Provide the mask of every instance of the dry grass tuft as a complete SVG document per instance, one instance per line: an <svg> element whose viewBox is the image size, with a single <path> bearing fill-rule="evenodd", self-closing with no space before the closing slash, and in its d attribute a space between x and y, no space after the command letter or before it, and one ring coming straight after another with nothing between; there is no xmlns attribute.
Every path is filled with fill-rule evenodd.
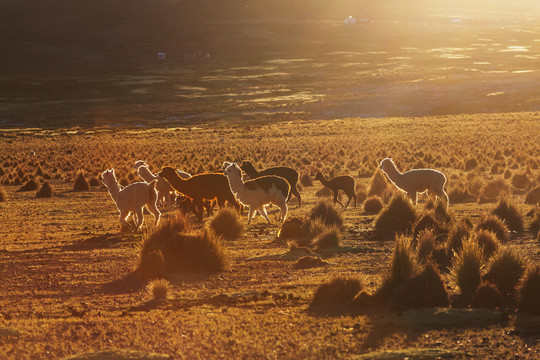
<svg viewBox="0 0 540 360"><path fill-rule="evenodd" d="M510 230L520 232L524 229L523 223L523 219L522 215L515 204L510 199L506 198L501 198L492 213L497 216L502 220L503 220Z"/></svg>
<svg viewBox="0 0 540 360"><path fill-rule="evenodd" d="M499 180L494 180L485 185L481 192L479 199L479 203L491 202L495 202L500 195L509 191L509 187L507 183L501 179L497 179Z"/></svg>
<svg viewBox="0 0 540 360"><path fill-rule="evenodd" d="M5 202L7 199L8 198L7 193L4 187L0 186L0 202Z"/></svg>
<svg viewBox="0 0 540 360"><path fill-rule="evenodd" d="M341 230L336 226L326 226L322 231L314 237L313 242L317 250L325 249L334 247L338 247L341 240Z"/></svg>
<svg viewBox="0 0 540 360"><path fill-rule="evenodd" d="M144 281L162 278L166 277L167 272L167 268L164 257L161 251L157 250L153 250L148 252L145 256L141 258L136 272L139 277Z"/></svg>
<svg viewBox="0 0 540 360"><path fill-rule="evenodd" d="M540 203L540 186L538 186L527 193L525 200L526 205L527 204L534 205Z"/></svg>
<svg viewBox="0 0 540 360"><path fill-rule="evenodd" d="M406 195L398 192L392 199L376 217L374 223L374 227L379 231L394 233L402 233L410 231L416 220L416 211L412 203Z"/></svg>
<svg viewBox="0 0 540 360"><path fill-rule="evenodd" d="M492 309L497 308L501 308L504 304L504 299L495 285L489 282L482 282L476 291L472 300L471 306L475 308L490 308Z"/></svg>
<svg viewBox="0 0 540 360"><path fill-rule="evenodd" d="M463 243L461 251L454 257L450 271L450 275L455 284L460 288L463 295L473 295L481 282L481 272L484 260L482 250L479 245L475 242L468 240Z"/></svg>
<svg viewBox="0 0 540 360"><path fill-rule="evenodd" d="M315 292L309 307L311 309L331 305L336 305L350 302L354 298L356 294L362 290L363 286L362 280L357 278L343 277L335 277L330 282L319 285Z"/></svg>
<svg viewBox="0 0 540 360"><path fill-rule="evenodd" d="M36 193L36 197L39 198L49 198L54 196L54 191L47 180L42 185L38 192Z"/></svg>
<svg viewBox="0 0 540 360"><path fill-rule="evenodd" d="M300 258L294 263L293 267L297 269L305 269L324 266L328 265L328 262L324 261L320 258L315 256L304 256Z"/></svg>
<svg viewBox="0 0 540 360"><path fill-rule="evenodd" d="M506 243L508 240L508 235L507 237L508 229L507 227L500 218L494 215L488 214L484 214L478 221L475 227L475 230L487 230L493 232L497 237L502 244Z"/></svg>
<svg viewBox="0 0 540 360"><path fill-rule="evenodd" d="M498 251L500 244L498 239L494 233L488 230L476 230L471 235L471 239L480 245L479 246L483 249L484 259L489 259Z"/></svg>
<svg viewBox="0 0 540 360"><path fill-rule="evenodd" d="M310 212L309 217L310 221L321 221L323 224L331 226L336 226L342 229L344 222L343 218L341 214L333 205L329 203L324 201L320 201Z"/></svg>
<svg viewBox="0 0 540 360"><path fill-rule="evenodd" d="M455 253L459 252L462 248L462 243L467 239L468 239L472 230L471 226L465 222L461 221L454 224L450 230L447 240L447 247L449 251Z"/></svg>
<svg viewBox="0 0 540 360"><path fill-rule="evenodd" d="M16 191L18 192L33 191L37 190L38 186L39 185L35 182L36 181L32 179L30 180L29 180L21 187Z"/></svg>
<svg viewBox="0 0 540 360"><path fill-rule="evenodd" d="M398 236L395 242L394 251L390 271L387 277L384 281L394 287L401 285L418 273L419 267L416 261L414 251L411 245L411 239L404 236Z"/></svg>
<svg viewBox="0 0 540 360"><path fill-rule="evenodd" d="M79 173L74 183L73 191L89 191L90 189L90 185L87 181L85 177L82 173Z"/></svg>
<svg viewBox="0 0 540 360"><path fill-rule="evenodd" d="M157 279L149 282L147 286L147 291L152 295L152 299L155 300L165 300L168 298L169 282L165 279Z"/></svg>
<svg viewBox="0 0 540 360"><path fill-rule="evenodd" d="M210 220L209 226L214 230L216 234L222 236L227 239L231 240L239 238L245 230L245 226L243 221L239 213L234 208L230 207L226 207L219 210L215 216Z"/></svg>
<svg viewBox="0 0 540 360"><path fill-rule="evenodd" d="M517 289L518 299L518 307L520 311L528 312L533 314L540 315L540 264L536 264L528 267L522 279L521 280Z"/></svg>
<svg viewBox="0 0 540 360"><path fill-rule="evenodd" d="M492 258L487 266L487 271L484 277L484 279L493 283L503 295L509 295L513 294L518 283L526 268L526 261L515 249L508 247L504 247Z"/></svg>
<svg viewBox="0 0 540 360"><path fill-rule="evenodd" d="M301 218L297 217L288 217L282 224L278 233L278 239L301 239L309 237L310 233L307 225L305 220Z"/></svg>
<svg viewBox="0 0 540 360"><path fill-rule="evenodd" d="M371 196L376 195L382 197L383 197L384 192L388 187L388 182L385 175L383 174L381 170L377 169L374 174L371 180L370 187L368 192L368 196Z"/></svg>
<svg viewBox="0 0 540 360"><path fill-rule="evenodd" d="M363 206L366 213L375 214L375 213L379 213L383 207L383 202L382 200L379 196L375 195L371 195L373 196L368 196L364 202Z"/></svg>

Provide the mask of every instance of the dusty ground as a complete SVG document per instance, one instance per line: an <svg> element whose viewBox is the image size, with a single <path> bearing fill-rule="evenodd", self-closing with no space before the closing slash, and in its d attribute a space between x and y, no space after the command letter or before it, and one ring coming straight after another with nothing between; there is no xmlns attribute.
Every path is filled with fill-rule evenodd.
<svg viewBox="0 0 540 360"><path fill-rule="evenodd" d="M17 336L0 336L0 358L54 359L109 348L137 350L165 354L177 358L351 358L374 350L420 348L447 350L456 358L537 359L540 353L538 318L520 316L509 308L509 318L501 312L488 312L475 321L472 315L464 320L438 323L439 315L431 314L424 323L418 313L314 314L306 309L317 286L337 275L362 276L369 290L378 287L392 257L393 242L381 239L373 230L374 215L365 215L361 206L343 210L346 227L342 247L361 249L339 253L323 253L328 266L300 270L292 267L295 257L278 257L290 251L287 245L274 243L279 227L273 210L271 226L258 217L241 238L224 243L230 258L230 270L217 274L203 273L171 274L170 301L154 303L144 285L131 275L138 262L138 247L144 234L120 233L116 207L103 187L94 187L89 191L73 192L74 175L81 170L90 178L109 166L120 169L121 177L129 178L131 163L142 157L153 167L169 164L195 172L201 166L250 157L267 167L280 162L299 168L304 175L319 167L350 174L367 188L377 159L386 154L403 159L402 166L408 168L422 156L427 166L441 160L441 167L450 177L449 188L464 179L463 163L471 153L480 163L472 178L486 182L501 176L490 172L494 151L512 150L505 159L507 168L517 174L530 167L532 180L538 177L538 169L530 166L538 157L538 116L534 113L408 119L348 119L337 121L282 123L246 128L208 125L183 130L150 129L144 130L94 129L2 131L1 143L3 168L8 174L20 167L27 174L33 174L37 161L53 178L50 182L57 195L47 199L37 199L34 192L15 192L20 186L4 185L8 199L0 204L0 326L21 331ZM540 261L540 246L527 229L520 234L511 234L511 242L532 263ZM459 218L467 216L473 220L494 207L494 203L480 204L476 202L451 204L451 211ZM314 195L321 185L301 189L305 204L300 210L292 199L289 216L303 216L321 199ZM511 197L524 213L533 207L523 204L524 192L511 191ZM145 215L144 232L153 230L152 216ZM364 170L350 170L358 168L365 153L370 155ZM446 278L447 287L454 295L459 289ZM337 160L331 155L345 149L343 159ZM417 207L423 210L425 197Z"/></svg>

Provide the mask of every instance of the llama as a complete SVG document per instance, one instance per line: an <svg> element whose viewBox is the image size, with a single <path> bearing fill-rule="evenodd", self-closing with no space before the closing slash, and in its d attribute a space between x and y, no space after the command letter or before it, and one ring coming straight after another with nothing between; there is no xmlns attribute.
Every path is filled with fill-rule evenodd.
<svg viewBox="0 0 540 360"><path fill-rule="evenodd" d="M228 181L224 174L216 173L204 173L195 175L185 180L180 177L173 167L165 166L158 174L158 176L165 178L175 190L185 195L193 200L193 205L197 212L198 219L202 222L203 212L204 200L211 200L216 199L220 208L224 206L226 201L233 205L240 213L241 207L236 200L229 187Z"/></svg>
<svg viewBox="0 0 540 360"><path fill-rule="evenodd" d="M111 197L115 203L120 213L120 222L122 226L129 226L126 219L132 213L135 227L134 231L140 231L144 221L143 214L143 208L145 205L153 215L155 220L155 225L159 224L161 214L156 205L157 199L157 195L155 187L157 182L156 179L149 183L139 182L131 184L121 189L115 175L114 169L106 170L101 174L102 182L107 188Z"/></svg>
<svg viewBox="0 0 540 360"><path fill-rule="evenodd" d="M271 224L266 211L265 206L271 203L280 208L280 221L285 221L287 214L287 200L290 190L290 185L284 178L272 175L263 176L243 182L242 177L242 173L240 167L235 163L225 162L223 166L225 175L227 176L230 188L240 202L241 203L249 206L248 225L250 224L256 210Z"/></svg>
<svg viewBox="0 0 540 360"><path fill-rule="evenodd" d="M406 193L414 204L415 206L417 203L417 193L422 193L428 191L446 203L447 208L449 204L449 199L447 193L443 190L447 180L445 175L441 172L433 169L414 169L403 173L399 172L391 158L384 158L381 162L379 167L386 175L393 184L400 190Z"/></svg>
<svg viewBox="0 0 540 360"><path fill-rule="evenodd" d="M186 172L179 169L176 169L177 174L183 179L185 180L191 177L192 176L191 174Z"/></svg>
<svg viewBox="0 0 540 360"><path fill-rule="evenodd" d="M173 194L175 190L172 187L165 179L154 175L149 169L148 165L144 161L140 160L135 163L134 169L135 168L138 174L145 182L149 183L154 180L157 180L156 189L158 193L158 203L162 206L171 206L172 204L171 191Z"/></svg>
<svg viewBox="0 0 540 360"><path fill-rule="evenodd" d="M338 176L328 180L324 176L321 172L317 172L315 178L315 179L320 181L323 185L331 190L333 195L334 204L339 203L342 207L346 208L349 204L352 198L354 200L354 206L356 209L357 201L357 196L355 190L355 179L348 175ZM345 206L337 199L338 194L341 189L348 196L348 200Z"/></svg>
<svg viewBox="0 0 540 360"><path fill-rule="evenodd" d="M299 203L300 208L302 204L301 196L298 190L297 186L299 175L297 171L291 168L287 167L274 167L259 171L254 168L253 164L249 161L243 161L241 167L242 170L252 179L268 175L273 175L281 177L285 179L289 184L291 189L287 200L288 202L293 194L297 198Z"/></svg>

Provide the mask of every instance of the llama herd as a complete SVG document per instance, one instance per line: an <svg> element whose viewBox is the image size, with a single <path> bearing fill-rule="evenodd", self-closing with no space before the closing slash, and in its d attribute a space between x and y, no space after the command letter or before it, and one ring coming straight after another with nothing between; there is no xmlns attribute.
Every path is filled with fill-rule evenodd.
<svg viewBox="0 0 540 360"><path fill-rule="evenodd" d="M171 207L176 191L182 195L176 199L178 207L186 212L191 211L202 221L204 208L210 216L216 201L220 209L228 203L241 213L243 205L249 207L248 226L257 212L270 223L266 210L266 205L273 204L280 208L279 221L285 221L288 210L287 203L293 194L298 200L299 208L303 203L297 186L299 175L297 171L288 167L273 167L258 172L250 161L243 161L241 165L224 161L223 172L197 174L193 175L166 165L155 176L144 161L138 160L134 166L138 174L145 182L136 182L122 188L116 178L114 169L106 170L101 174L102 182L107 188L120 213L120 222L122 226L130 226L126 219L133 214L134 231L140 231L143 224L143 208L146 207L154 217L156 225L159 224L161 214L157 207ZM417 194L427 191L439 198L448 206L450 201L444 189L447 179L442 172L431 169L415 169L401 173L390 158L384 158L378 167L398 189L406 193L416 206ZM315 179L331 190L334 202L346 208L353 198L355 209L357 200L354 177L345 175L327 179L321 172L317 172ZM349 198L344 206L338 199L338 194L341 189Z"/></svg>

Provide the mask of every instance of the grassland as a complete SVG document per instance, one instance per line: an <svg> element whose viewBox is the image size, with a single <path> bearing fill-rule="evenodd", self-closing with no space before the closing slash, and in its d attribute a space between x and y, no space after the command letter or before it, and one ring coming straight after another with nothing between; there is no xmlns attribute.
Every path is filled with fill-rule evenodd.
<svg viewBox="0 0 540 360"><path fill-rule="evenodd" d="M125 184L139 179L132 167L136 160L144 159L155 173L164 164L195 173L218 170L224 161L251 159L258 169L281 164L296 168L304 178L322 170L331 175L352 175L357 183L357 192L366 195L380 159L391 156L401 170L433 166L448 175L447 193L451 194L450 214L457 220L467 218L474 222L492 210L500 195L511 199L523 216L535 207L524 203L527 193L540 184L539 113L506 113L407 118L349 119L263 123L203 123L188 127L134 129L114 127L1 130L0 179L5 199L0 204L0 358L52 359L110 348L159 353L176 358L350 358L375 351L430 348L447 351L456 358L538 358L540 318L515 311L515 307L477 311L455 308L447 311L380 311L353 313L339 307L329 314L307 311L317 286L337 276L361 277L368 292L378 288L389 268L394 248L394 239L374 231L375 214L364 213L363 207L343 209L344 229L339 251L319 251L327 265L304 269L294 268L295 261L306 253L291 251L289 243L276 241L279 229L275 208L270 210L271 226L259 216L240 238L223 241L230 264L228 271L217 273L196 272L168 274L169 300L154 301L145 284L134 275L143 236L155 228L147 213L143 234L121 232L115 205L97 177L104 169L113 167ZM530 230L530 218L525 217L525 230L507 233L509 244L532 265L540 262L540 242ZM297 209L295 200L291 200L289 217L305 217L318 202L329 198L318 196L319 183L301 188L304 206ZM17 192L28 180L50 183L55 195L49 198L36 198L36 191ZM92 185L91 191L73 191L74 180L81 172ZM442 274L449 293L455 297L461 291L446 273ZM420 213L428 212L429 200L421 196L417 208ZM386 204L395 191L390 187L380 198ZM170 217L176 210L163 210L163 218ZM189 216L195 227L204 226Z"/></svg>

